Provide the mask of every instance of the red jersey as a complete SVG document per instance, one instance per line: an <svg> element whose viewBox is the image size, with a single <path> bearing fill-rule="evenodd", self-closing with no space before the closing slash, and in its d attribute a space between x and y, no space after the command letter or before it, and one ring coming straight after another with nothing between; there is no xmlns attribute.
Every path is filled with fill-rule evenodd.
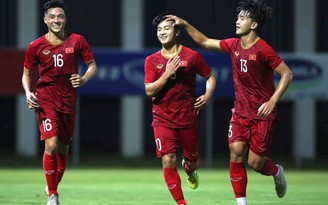
<svg viewBox="0 0 328 205"><path fill-rule="evenodd" d="M27 69L34 69L37 65L39 76L36 86L36 93L38 102L41 108L46 108L53 109L60 112L67 113L75 113L77 92L69 80L72 74L78 73L79 60L81 56L84 62L90 62L94 58L90 48L84 37L80 35L72 33L68 33L67 39L60 45L54 45L48 42L45 35L32 42L29 46L26 53L24 65Z"/></svg>
<svg viewBox="0 0 328 205"><path fill-rule="evenodd" d="M180 64L181 66L176 73L166 84L163 88L156 96L152 98L153 107L152 111L153 115L153 119L152 126L160 126L172 128L182 128L195 126L197 121L197 110L193 107L196 99L196 73L205 78L211 74L211 70L199 53L183 46L179 54L180 58ZM145 61L145 83L153 83L163 74L166 68L166 65L169 59L165 58L161 53L161 51L157 51L157 52L147 57Z"/></svg>
<svg viewBox="0 0 328 205"><path fill-rule="evenodd" d="M234 108L237 115L243 116L248 118L264 120L276 120L276 109L267 117L263 117L257 116L258 109L261 105L269 100L275 91L274 78L274 69L283 61L270 46L262 39L260 39L248 49L243 49L241 45L241 38L232 38L219 41L222 51L229 53L232 61L233 79L235 94Z"/></svg>

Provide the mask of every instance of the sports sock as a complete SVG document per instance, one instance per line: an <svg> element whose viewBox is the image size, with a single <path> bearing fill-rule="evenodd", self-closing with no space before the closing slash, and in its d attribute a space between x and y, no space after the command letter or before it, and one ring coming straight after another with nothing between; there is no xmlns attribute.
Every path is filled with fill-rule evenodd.
<svg viewBox="0 0 328 205"><path fill-rule="evenodd" d="M43 159L43 167L45 175L46 181L48 188L49 192L49 196L52 194L58 195L57 191L56 176L56 171L55 173L56 167L56 159L55 155L49 155L44 152Z"/></svg>
<svg viewBox="0 0 328 205"><path fill-rule="evenodd" d="M163 173L165 181L170 192L175 201L180 203L180 201L184 201L184 197L182 191L181 184L181 180L177 170L176 167L171 167L173 168L163 168Z"/></svg>
<svg viewBox="0 0 328 205"><path fill-rule="evenodd" d="M258 172L261 173L262 175L271 176L275 176L278 172L278 168L274 162L269 158L266 158L265 161L264 165L260 171Z"/></svg>
<svg viewBox="0 0 328 205"><path fill-rule="evenodd" d="M57 187L60 182L64 174L66 167L68 158L68 154L67 153L63 155L58 153L56 155L57 162L56 177L56 181Z"/></svg>
<svg viewBox="0 0 328 205"><path fill-rule="evenodd" d="M233 190L236 198L239 198L246 197L247 175L246 170L246 169L244 165L244 162L239 162L233 163L235 162L230 161L230 178Z"/></svg>
<svg viewBox="0 0 328 205"><path fill-rule="evenodd" d="M193 172L195 170L191 170L188 166L186 162L184 163L184 167L183 167L186 173L189 174Z"/></svg>

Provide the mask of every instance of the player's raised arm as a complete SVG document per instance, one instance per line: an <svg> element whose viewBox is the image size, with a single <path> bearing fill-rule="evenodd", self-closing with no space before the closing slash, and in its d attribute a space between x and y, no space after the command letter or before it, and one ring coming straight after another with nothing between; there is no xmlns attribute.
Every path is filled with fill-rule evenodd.
<svg viewBox="0 0 328 205"><path fill-rule="evenodd" d="M215 39L209 38L198 30L185 20L177 16L173 15L167 15L168 19L166 20L172 20L176 23L173 24L176 25L184 27L187 32L196 43L205 48L211 50L221 50L220 45L220 41L219 39Z"/></svg>

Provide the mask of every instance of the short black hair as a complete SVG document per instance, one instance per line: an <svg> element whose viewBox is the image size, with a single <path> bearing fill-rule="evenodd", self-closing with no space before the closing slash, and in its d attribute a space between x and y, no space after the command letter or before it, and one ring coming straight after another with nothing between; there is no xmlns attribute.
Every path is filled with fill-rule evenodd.
<svg viewBox="0 0 328 205"><path fill-rule="evenodd" d="M260 30L265 24L268 19L271 18L272 13L272 9L271 7L266 5L263 0L241 0L237 8L237 13L239 13L241 11L246 11L249 13L249 17L253 19L258 23L258 27L257 30Z"/></svg>
<svg viewBox="0 0 328 205"><path fill-rule="evenodd" d="M66 7L63 1L64 0L50 0L46 2L43 7L44 13L47 13L48 9L53 8L58 8L58 7L63 9L66 13Z"/></svg>
<svg viewBox="0 0 328 205"><path fill-rule="evenodd" d="M165 16L170 15L170 13L163 13L157 16L153 19L152 24L153 25L156 30L158 26L162 21L165 21L168 17ZM181 29L179 27L179 26L178 27L177 25L173 27L177 30Z"/></svg>

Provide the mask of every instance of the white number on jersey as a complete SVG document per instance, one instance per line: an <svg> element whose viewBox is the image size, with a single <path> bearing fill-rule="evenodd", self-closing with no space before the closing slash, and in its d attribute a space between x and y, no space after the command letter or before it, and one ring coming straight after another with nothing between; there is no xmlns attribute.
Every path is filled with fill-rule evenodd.
<svg viewBox="0 0 328 205"><path fill-rule="evenodd" d="M155 141L157 148L159 151L163 149L162 148L161 142L159 138L158 137Z"/></svg>
<svg viewBox="0 0 328 205"><path fill-rule="evenodd" d="M54 54L53 56L54 60L54 63L55 67L62 67L64 64L64 62L62 58L63 58L63 55L61 54L56 54L58 55Z"/></svg>
<svg viewBox="0 0 328 205"><path fill-rule="evenodd" d="M46 132L52 130L52 126L51 121L50 119L47 119L42 121L43 125L43 129L45 133Z"/></svg>
<svg viewBox="0 0 328 205"><path fill-rule="evenodd" d="M228 133L228 138L231 138L233 135L232 126L230 123Z"/></svg>
<svg viewBox="0 0 328 205"><path fill-rule="evenodd" d="M246 74L247 70L247 64L246 66L247 60L241 59L240 60L240 64L241 72L245 72Z"/></svg>

